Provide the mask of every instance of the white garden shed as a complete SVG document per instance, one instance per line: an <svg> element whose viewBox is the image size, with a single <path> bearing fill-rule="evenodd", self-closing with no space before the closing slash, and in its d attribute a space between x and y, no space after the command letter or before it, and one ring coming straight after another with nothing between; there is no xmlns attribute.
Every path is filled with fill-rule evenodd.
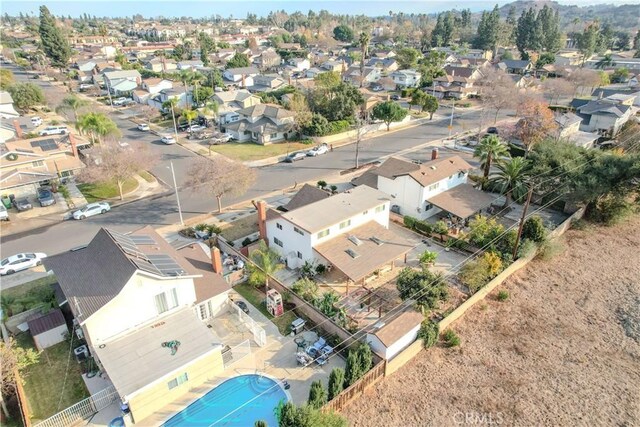
<svg viewBox="0 0 640 427"><path fill-rule="evenodd" d="M55 309L46 314L28 321L28 326L36 347L40 351L47 348L64 341L65 335L69 332L63 315L60 309Z"/></svg>

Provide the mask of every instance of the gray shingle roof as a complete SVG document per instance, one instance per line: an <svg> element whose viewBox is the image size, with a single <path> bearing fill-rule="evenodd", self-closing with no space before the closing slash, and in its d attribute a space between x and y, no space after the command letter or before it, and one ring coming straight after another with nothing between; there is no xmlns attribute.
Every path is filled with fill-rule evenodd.
<svg viewBox="0 0 640 427"><path fill-rule="evenodd" d="M326 198L330 196L329 193L319 188L312 186L306 183L293 197L283 208L289 211L310 204Z"/></svg>
<svg viewBox="0 0 640 427"><path fill-rule="evenodd" d="M578 111L583 114L611 114L617 117L622 117L626 113L630 106L622 104L613 103L609 101L603 100L596 101L591 101L586 104L582 106L578 107Z"/></svg>

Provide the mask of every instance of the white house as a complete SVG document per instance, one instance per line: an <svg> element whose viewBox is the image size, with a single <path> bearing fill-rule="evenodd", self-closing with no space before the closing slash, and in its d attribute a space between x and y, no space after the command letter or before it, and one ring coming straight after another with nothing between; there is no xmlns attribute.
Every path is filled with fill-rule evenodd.
<svg viewBox="0 0 640 427"><path fill-rule="evenodd" d="M421 73L415 70L410 69L406 70L400 70L392 72L390 75L396 85L403 88L413 87L417 87L419 85L421 78Z"/></svg>
<svg viewBox="0 0 640 427"><path fill-rule="evenodd" d="M366 341L370 346L373 351L381 357L387 360L391 359L415 341L422 322L425 319L423 315L413 310L402 312L402 313L394 319L383 324L366 335Z"/></svg>
<svg viewBox="0 0 640 427"><path fill-rule="evenodd" d="M45 267L56 275L68 306L78 326L74 332L85 338L92 353L115 387L122 400L128 403L134 422L138 422L223 370L222 355L223 341L204 323L224 309L234 273L224 271L219 249L196 243L176 249L148 226L127 235L102 228L85 248L46 258Z"/></svg>
<svg viewBox="0 0 640 427"><path fill-rule="evenodd" d="M142 78L140 74L137 70L124 70L120 71L104 72L104 79L106 87L112 94L118 95L128 93L132 91L142 83Z"/></svg>
<svg viewBox="0 0 640 427"><path fill-rule="evenodd" d="M227 82L232 83L240 83L242 87L253 86L253 78L261 73L257 67L243 67L241 68L232 68L226 69L223 73L223 77Z"/></svg>
<svg viewBox="0 0 640 427"><path fill-rule="evenodd" d="M354 85L360 85L361 81L364 86L368 86L373 83L377 82L381 77L382 73L380 68L376 67L364 67L362 74L359 65L355 65L348 68L345 72L342 77L343 81L348 82Z"/></svg>
<svg viewBox="0 0 640 427"><path fill-rule="evenodd" d="M180 70L197 70L203 68L204 66L203 62L200 60L185 60L177 63L177 69Z"/></svg>
<svg viewBox="0 0 640 427"><path fill-rule="evenodd" d="M19 116L19 113L14 109L13 102L14 102L10 93L5 91L0 91L0 117L5 118L15 118Z"/></svg>
<svg viewBox="0 0 640 427"><path fill-rule="evenodd" d="M141 89L133 91L133 99L137 102L143 104L147 104L149 99L151 95L157 94L166 89L173 89L173 82L170 80L158 78L148 78L143 80L141 85Z"/></svg>
<svg viewBox="0 0 640 427"><path fill-rule="evenodd" d="M291 58L287 60L287 68L292 72L301 72L306 70L310 68L311 66L309 59L305 58Z"/></svg>
<svg viewBox="0 0 640 427"><path fill-rule="evenodd" d="M327 197L313 198L308 204L300 203L292 209L285 212L270 210L262 217L262 206L258 205L259 224L265 223L261 233L268 242L269 246L282 255L288 268L294 269L303 266L305 262L318 263L337 268L354 282L362 281L374 271L393 262L414 247L408 242L389 230L389 196L368 186L360 186L348 191Z"/></svg>
<svg viewBox="0 0 640 427"><path fill-rule="evenodd" d="M235 112L239 116L236 120L233 115L225 118L226 124L220 129L224 132L229 132L238 142L255 142L262 145L285 140L291 131L295 116L294 113L277 105L265 104L257 104L250 107L239 110Z"/></svg>

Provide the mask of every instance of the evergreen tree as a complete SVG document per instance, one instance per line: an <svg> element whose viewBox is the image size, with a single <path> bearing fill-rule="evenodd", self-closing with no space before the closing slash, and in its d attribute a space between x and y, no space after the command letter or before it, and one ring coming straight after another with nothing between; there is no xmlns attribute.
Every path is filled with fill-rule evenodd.
<svg viewBox="0 0 640 427"><path fill-rule="evenodd" d="M359 355L357 350L352 350L348 353L345 369L345 380L344 385L346 389L348 387L354 383L361 377Z"/></svg>
<svg viewBox="0 0 640 427"><path fill-rule="evenodd" d="M578 34L577 41L577 45L578 49L582 55L582 66L584 66L585 61L592 56L595 52L597 48L598 35L599 29L597 23L591 23L588 27L584 29L583 33Z"/></svg>
<svg viewBox="0 0 640 427"><path fill-rule="evenodd" d="M72 54L71 49L67 40L60 29L56 25L55 19L51 14L45 5L40 6L40 21L39 32L43 49L47 57L51 60L51 64L55 67L62 68L66 67Z"/></svg>
<svg viewBox="0 0 640 427"><path fill-rule="evenodd" d="M529 58L528 50L530 50L532 45L533 35L535 28L536 14L534 10L531 8L523 12L517 22L516 31L516 41L515 39L516 46L522 58Z"/></svg>
<svg viewBox="0 0 640 427"><path fill-rule="evenodd" d="M542 50L549 52L557 52L561 47L561 34L559 26L560 25L558 12L545 5L540 11L536 19L536 27L540 34L540 43Z"/></svg>
<svg viewBox="0 0 640 427"><path fill-rule="evenodd" d="M308 400L308 404L312 407L316 409L320 409L323 405L327 403L327 395L326 391L323 386L321 380L317 380L312 382L310 389Z"/></svg>
<svg viewBox="0 0 640 427"><path fill-rule="evenodd" d="M450 45L453 40L453 35L455 28L455 22L454 17L451 11L450 11L439 14L437 20L436 25L432 33L432 45L437 47Z"/></svg>
<svg viewBox="0 0 640 427"><path fill-rule="evenodd" d="M488 50L495 52L497 48L497 44L501 29L500 26L500 14L497 6L490 12L484 11L477 29L477 34L474 43L474 47L479 49Z"/></svg>
<svg viewBox="0 0 640 427"><path fill-rule="evenodd" d="M640 30L638 30L633 40L633 49L635 50L634 57L635 58L640 58Z"/></svg>
<svg viewBox="0 0 640 427"><path fill-rule="evenodd" d="M344 388L345 378L345 371L341 368L334 368L331 372L329 377L328 388L328 399L331 400L341 393Z"/></svg>

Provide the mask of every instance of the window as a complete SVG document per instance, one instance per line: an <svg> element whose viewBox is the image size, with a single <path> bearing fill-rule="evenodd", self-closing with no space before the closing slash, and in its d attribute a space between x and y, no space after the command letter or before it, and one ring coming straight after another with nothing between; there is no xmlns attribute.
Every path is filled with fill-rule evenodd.
<svg viewBox="0 0 640 427"><path fill-rule="evenodd" d="M385 211L386 207L386 205L381 205L375 208L375 212L377 213Z"/></svg>
<svg viewBox="0 0 640 427"><path fill-rule="evenodd" d="M340 223L339 228L342 229L347 227L351 225L351 219L344 221Z"/></svg>
<svg viewBox="0 0 640 427"><path fill-rule="evenodd" d="M278 133L272 133L274 134L270 134L270 139L274 139L278 137Z"/></svg>
<svg viewBox="0 0 640 427"><path fill-rule="evenodd" d="M159 315L174 308L178 306L178 302L177 291L175 287L169 291L161 293L155 296L155 303Z"/></svg>
<svg viewBox="0 0 640 427"><path fill-rule="evenodd" d="M301 252L298 251L297 253L297 257L300 259L302 259L302 255Z"/></svg>
<svg viewBox="0 0 640 427"><path fill-rule="evenodd" d="M207 308L206 304L200 304L198 307L198 313L201 320L206 320L208 317Z"/></svg>
<svg viewBox="0 0 640 427"><path fill-rule="evenodd" d="M452 175L450 176L449 177L450 180L453 179L454 175Z"/></svg>
<svg viewBox="0 0 640 427"><path fill-rule="evenodd" d="M187 373L185 373L168 382L168 386L169 390L170 390L188 381L188 377Z"/></svg>
<svg viewBox="0 0 640 427"><path fill-rule="evenodd" d="M428 187L428 191L432 191L438 188L440 183L439 182L434 184L433 184Z"/></svg>
<svg viewBox="0 0 640 427"><path fill-rule="evenodd" d="M283 228L281 224L280 223L276 223L276 225L277 229L282 230Z"/></svg>
<svg viewBox="0 0 640 427"><path fill-rule="evenodd" d="M426 203L425 207L425 211L427 211L433 208L433 205L430 203Z"/></svg>
<svg viewBox="0 0 640 427"><path fill-rule="evenodd" d="M465 176L465 172L462 171L458 173L458 178L461 178Z"/></svg>
<svg viewBox="0 0 640 427"><path fill-rule="evenodd" d="M330 234L330 229L326 229L318 233L317 236L318 239L322 238Z"/></svg>
<svg viewBox="0 0 640 427"><path fill-rule="evenodd" d="M277 238L274 237L274 243L279 246L282 247L283 247L283 242Z"/></svg>
<svg viewBox="0 0 640 427"><path fill-rule="evenodd" d="M44 162L43 160L40 160L32 162L32 166L35 167L39 167L44 166Z"/></svg>
<svg viewBox="0 0 640 427"><path fill-rule="evenodd" d="M366 210L361 214L366 215L368 214L368 210Z"/></svg>
<svg viewBox="0 0 640 427"><path fill-rule="evenodd" d="M299 234L303 236L304 236L304 232L298 228L296 227L294 227L294 231Z"/></svg>

